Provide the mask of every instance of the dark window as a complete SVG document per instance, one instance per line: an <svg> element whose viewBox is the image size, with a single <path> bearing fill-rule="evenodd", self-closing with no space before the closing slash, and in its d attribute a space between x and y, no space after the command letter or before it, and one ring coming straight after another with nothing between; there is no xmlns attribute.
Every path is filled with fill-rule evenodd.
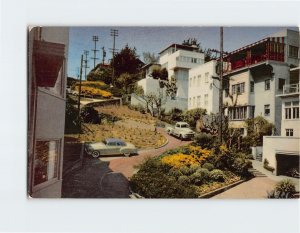
<svg viewBox="0 0 300 233"><path fill-rule="evenodd" d="M251 81L250 84L250 92L254 92L254 81Z"/></svg>
<svg viewBox="0 0 300 233"><path fill-rule="evenodd" d="M293 136L293 129L286 129L286 136Z"/></svg>
<svg viewBox="0 0 300 233"><path fill-rule="evenodd" d="M283 90L283 86L285 85L285 79L283 79L279 78L279 82L278 87L279 90Z"/></svg>
<svg viewBox="0 0 300 233"><path fill-rule="evenodd" d="M264 114L265 116L269 116L270 114L270 105L268 104L269 105L264 105Z"/></svg>
<svg viewBox="0 0 300 233"><path fill-rule="evenodd" d="M265 80L265 90L270 90L270 79L266 79L268 80Z"/></svg>
<svg viewBox="0 0 300 233"><path fill-rule="evenodd" d="M254 118L255 108L255 106L248 106L250 107L249 118Z"/></svg>
<svg viewBox="0 0 300 233"><path fill-rule="evenodd" d="M295 46L289 45L289 57L296 58L298 58L298 52L299 48Z"/></svg>

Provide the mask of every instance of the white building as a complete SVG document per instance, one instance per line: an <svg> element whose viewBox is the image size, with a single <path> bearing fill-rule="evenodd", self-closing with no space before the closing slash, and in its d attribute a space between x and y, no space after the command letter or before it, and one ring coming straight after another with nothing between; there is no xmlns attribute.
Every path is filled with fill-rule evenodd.
<svg viewBox="0 0 300 233"><path fill-rule="evenodd" d="M31 29L29 33L28 50L28 99L28 194L33 197L61 197L63 157L65 116L66 92L66 77L69 36L69 29L64 27L36 27Z"/></svg>
<svg viewBox="0 0 300 233"><path fill-rule="evenodd" d="M291 169L296 169L299 173L300 147L300 130L299 107L299 98L300 94L299 89L299 83L288 85L284 86L282 94L277 96L282 99L282 113L281 136L265 136L263 139L263 161L267 159L271 167L275 168L275 172L278 176L284 174ZM299 66L298 69L298 76L299 74Z"/></svg>
<svg viewBox="0 0 300 233"><path fill-rule="evenodd" d="M276 133L280 135L281 127L281 98L276 95L282 94L283 86L287 84L291 84L295 83L295 79L290 72L290 68L298 66L299 62L299 32L293 31L287 29L264 39L236 50L228 54L224 59L228 64L226 73L224 75L225 79L229 80L224 91L224 104L226 107L226 114L228 114L230 127L241 129L246 135L245 124L245 119L252 118L258 116L262 116L270 122L276 125Z"/></svg>
<svg viewBox="0 0 300 233"><path fill-rule="evenodd" d="M162 68L166 68L168 72L169 77L174 76L176 80L176 84L178 89L177 91L176 98L186 101L186 107L187 109L188 90L188 86L189 70L200 65L204 63L204 53L199 52L197 47L192 46L188 46L177 44L173 44L162 50L159 54L160 54L159 62Z"/></svg>
<svg viewBox="0 0 300 233"><path fill-rule="evenodd" d="M212 78L217 76L216 71L216 67L217 61L213 60L212 61L202 64L196 67L189 70L189 76L188 99L188 108L189 110L193 109L198 108L206 109L208 114L211 113L217 113L219 110L219 80Z"/></svg>

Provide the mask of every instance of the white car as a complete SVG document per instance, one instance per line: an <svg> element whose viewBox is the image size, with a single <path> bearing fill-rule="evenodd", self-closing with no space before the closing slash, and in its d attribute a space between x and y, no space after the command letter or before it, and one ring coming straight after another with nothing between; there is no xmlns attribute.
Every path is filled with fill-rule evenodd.
<svg viewBox="0 0 300 233"><path fill-rule="evenodd" d="M167 127L166 130L169 135L172 135L180 138L181 140L186 139L191 139L195 136L195 132L192 130L190 128L189 124L185 122L178 122L173 126Z"/></svg>
<svg viewBox="0 0 300 233"><path fill-rule="evenodd" d="M137 149L133 144L125 142L123 140L116 138L108 138L101 142L91 143L86 144L85 149L86 152L93 157L96 158L103 155L119 155L121 154L127 157L131 156L129 155L137 154Z"/></svg>

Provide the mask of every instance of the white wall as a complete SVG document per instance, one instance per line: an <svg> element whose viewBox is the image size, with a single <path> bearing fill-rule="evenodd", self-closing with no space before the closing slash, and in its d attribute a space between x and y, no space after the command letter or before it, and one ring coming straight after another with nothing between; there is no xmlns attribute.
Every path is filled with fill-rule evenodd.
<svg viewBox="0 0 300 233"><path fill-rule="evenodd" d="M212 76L216 77L217 75L215 72L216 61L212 61L205 63L194 68L189 70L188 98L188 109L202 108L207 110L207 113L217 113L219 109L219 81L212 78ZM207 101L207 105L205 105L205 95L208 95ZM206 77L207 74L207 79Z"/></svg>
<svg viewBox="0 0 300 233"><path fill-rule="evenodd" d="M293 129L293 136L296 137L300 137L300 119L285 119L285 112L284 107L285 102L299 101L299 94L298 97L282 97L282 114L281 131L281 135L284 136L286 135L286 129Z"/></svg>

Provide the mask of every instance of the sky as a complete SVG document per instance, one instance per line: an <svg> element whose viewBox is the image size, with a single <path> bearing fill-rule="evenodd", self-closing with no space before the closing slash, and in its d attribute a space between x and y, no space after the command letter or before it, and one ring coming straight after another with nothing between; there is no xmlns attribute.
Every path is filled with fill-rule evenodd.
<svg viewBox="0 0 300 233"><path fill-rule="evenodd" d="M132 48L134 47L141 60L143 60L142 52L149 52L154 53L157 55L161 50L174 43L181 44L183 40L190 38L196 38L203 48L212 48L219 49L220 43L219 27L70 27L68 65L68 76L76 78L79 76L80 60L84 50L89 50L88 61L88 66L87 73L93 68L94 62L91 58L93 55L94 42L92 40L93 35L97 35L99 39L97 43L97 49L101 51L97 52L97 57L102 58L102 52L101 48L105 46L106 54L106 63L111 58L111 54L109 48L112 48L113 43L113 39L110 35L110 29L113 28L118 30L118 37L116 37L116 48L120 50L127 44ZM224 27L224 50L229 52L248 44L252 43L269 36L271 34L284 29L287 27ZM295 27L288 27L289 28L295 30L299 29ZM97 63L102 62L99 59Z"/></svg>

